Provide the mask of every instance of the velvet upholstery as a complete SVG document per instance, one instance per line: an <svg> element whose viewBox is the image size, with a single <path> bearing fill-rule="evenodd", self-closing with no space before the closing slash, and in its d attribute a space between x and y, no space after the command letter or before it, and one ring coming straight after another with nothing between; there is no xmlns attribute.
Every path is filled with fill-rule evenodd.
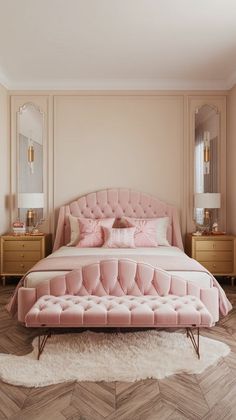
<svg viewBox="0 0 236 420"><path fill-rule="evenodd" d="M78 217L82 217L94 219L109 218L109 217L122 218L123 216L139 218L155 218L168 216L170 223L167 232L167 238L170 244L183 250L183 246L177 210L173 207L165 203L150 195L128 189L107 189L85 195L67 205L60 207L53 251L70 242L70 231L69 214Z"/></svg>
<svg viewBox="0 0 236 420"><path fill-rule="evenodd" d="M212 316L200 300L193 296L182 296L168 295L167 297L139 296L134 297L126 295L121 297L113 296L79 296L67 295L60 297L45 295L39 299L26 315L25 320L26 326L35 327L45 326L56 327L77 327L92 326L105 327L109 326L130 327L134 326L159 327L179 327L186 326L209 327L213 325L213 320Z"/></svg>
<svg viewBox="0 0 236 420"><path fill-rule="evenodd" d="M79 241L76 246L79 247L100 247L103 245L104 241L103 227L112 228L115 218L98 219L80 218L78 220L79 224L79 226L80 236Z"/></svg>
<svg viewBox="0 0 236 420"><path fill-rule="evenodd" d="M203 289L194 284L160 269L155 268L150 265L125 259L123 260L111 259L88 265L80 269L55 277L48 281L40 284L35 288L19 288L18 297L18 319L22 322L27 321L27 325L44 323L52 325L57 324L65 305L70 314L68 323L73 324L73 312L76 318L78 310L81 318L85 302L87 309L91 301L91 311L94 315L93 320L88 322L94 324L97 315L100 323L108 322L108 313L111 308L119 312L111 324L118 322L121 327L123 318L125 327L129 321L129 325L137 325L137 318L132 317L130 312L134 306L139 313L143 315L143 321L139 318L140 325L149 325L147 321L149 315L150 325L157 324L150 311L155 312L160 305L164 324L170 326L174 323L183 325L183 318L185 323L196 324L197 323L211 325L219 319L218 288ZM173 311L179 314L184 311L185 315L175 315ZM84 317L83 325L88 325ZM199 318L199 310L203 316ZM46 323L46 313L49 317ZM99 318L102 313L103 321ZM210 314L208 319L206 313ZM68 308L67 300L70 303ZM152 304L156 309L154 310Z"/></svg>
<svg viewBox="0 0 236 420"><path fill-rule="evenodd" d="M135 248L134 237L135 229L137 228L133 227L123 228L108 228L104 227L103 229L104 235L104 242L103 247L108 248Z"/></svg>

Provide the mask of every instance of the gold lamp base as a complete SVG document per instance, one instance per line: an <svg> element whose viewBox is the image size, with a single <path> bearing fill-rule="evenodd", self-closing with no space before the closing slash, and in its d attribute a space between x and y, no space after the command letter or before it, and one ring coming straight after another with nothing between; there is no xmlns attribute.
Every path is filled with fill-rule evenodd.
<svg viewBox="0 0 236 420"><path fill-rule="evenodd" d="M36 211L32 210L33 209L29 209L27 210L26 221L26 227L28 232L31 232L34 228L36 224Z"/></svg>

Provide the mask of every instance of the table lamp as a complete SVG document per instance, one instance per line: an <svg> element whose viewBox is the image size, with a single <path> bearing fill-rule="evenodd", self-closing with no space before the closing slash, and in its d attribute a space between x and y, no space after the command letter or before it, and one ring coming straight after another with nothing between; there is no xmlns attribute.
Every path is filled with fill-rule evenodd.
<svg viewBox="0 0 236 420"><path fill-rule="evenodd" d="M44 207L44 194L42 193L19 193L18 196L18 209L27 209L26 220L26 227L28 232L30 232L37 227L37 226L39 222L37 211L34 209L43 209Z"/></svg>
<svg viewBox="0 0 236 420"><path fill-rule="evenodd" d="M211 230L212 226L212 211L213 209L217 209L221 207L221 194L219 193L195 193L194 196L194 207L197 208L203 208L204 210L204 226L207 230Z"/></svg>

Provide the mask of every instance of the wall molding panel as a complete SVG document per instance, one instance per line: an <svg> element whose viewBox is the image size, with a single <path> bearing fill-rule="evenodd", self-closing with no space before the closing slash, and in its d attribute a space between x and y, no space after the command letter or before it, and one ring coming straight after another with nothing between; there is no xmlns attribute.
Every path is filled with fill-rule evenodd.
<svg viewBox="0 0 236 420"><path fill-rule="evenodd" d="M17 126L18 124L18 112L26 103L31 103L40 109L44 116L43 127L43 178L44 200L44 210L45 222L43 223L42 230L48 233L52 228L50 221L50 215L53 210L50 206L51 201L49 197L49 157L49 141L48 137L49 131L48 120L49 98L46 96L26 95L22 96L16 95L18 96L11 96L11 191L10 214L11 223L17 216L16 200L17 190L17 152L18 130Z"/></svg>
<svg viewBox="0 0 236 420"><path fill-rule="evenodd" d="M192 232L195 228L195 224L193 218L194 210L193 206L194 186L194 154L195 132L195 110L205 105L210 105L218 111L220 116L219 137L219 191L221 194L221 204L220 215L221 229L226 230L226 96L213 96L208 95L204 96L188 96L188 114L187 118L188 128L188 160L189 164L188 173L189 171L187 190L187 194L189 198L187 206L187 231Z"/></svg>

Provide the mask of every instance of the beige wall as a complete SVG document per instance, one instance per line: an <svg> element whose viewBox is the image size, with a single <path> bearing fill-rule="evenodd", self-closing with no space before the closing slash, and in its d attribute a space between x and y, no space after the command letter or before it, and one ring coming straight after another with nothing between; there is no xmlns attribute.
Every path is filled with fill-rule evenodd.
<svg viewBox="0 0 236 420"><path fill-rule="evenodd" d="M233 89L229 93L227 100L227 230L231 233L236 234L236 84Z"/></svg>
<svg viewBox="0 0 236 420"><path fill-rule="evenodd" d="M178 96L153 96L137 97L127 96L123 97L115 96L100 97L57 96L54 101L54 205L57 207L87 192L109 187L128 187L150 193L182 209L183 203L183 140L184 136L183 117L183 97Z"/></svg>
<svg viewBox="0 0 236 420"><path fill-rule="evenodd" d="M2 86L0 84L0 234L5 233L9 228L9 218L10 214L9 209L9 201L8 201L10 190L10 152L9 129L9 98L7 90Z"/></svg>
<svg viewBox="0 0 236 420"><path fill-rule="evenodd" d="M218 103L224 116L224 102L226 92L190 92L186 91L172 92L119 92L43 91L15 91L10 93L11 99L12 135L13 141L16 133L15 121L18 108L28 101L33 102L45 112L45 135L48 141L44 148L48 155L45 181L47 185L48 212L49 217L44 231L53 231L55 210L60 206L86 193L108 187L127 187L153 194L163 200L178 207L181 218L182 232L194 230L192 205L193 197L192 178L193 140L194 130L190 123L194 118L195 107L207 103ZM13 176L15 166L13 158L12 163Z"/></svg>

